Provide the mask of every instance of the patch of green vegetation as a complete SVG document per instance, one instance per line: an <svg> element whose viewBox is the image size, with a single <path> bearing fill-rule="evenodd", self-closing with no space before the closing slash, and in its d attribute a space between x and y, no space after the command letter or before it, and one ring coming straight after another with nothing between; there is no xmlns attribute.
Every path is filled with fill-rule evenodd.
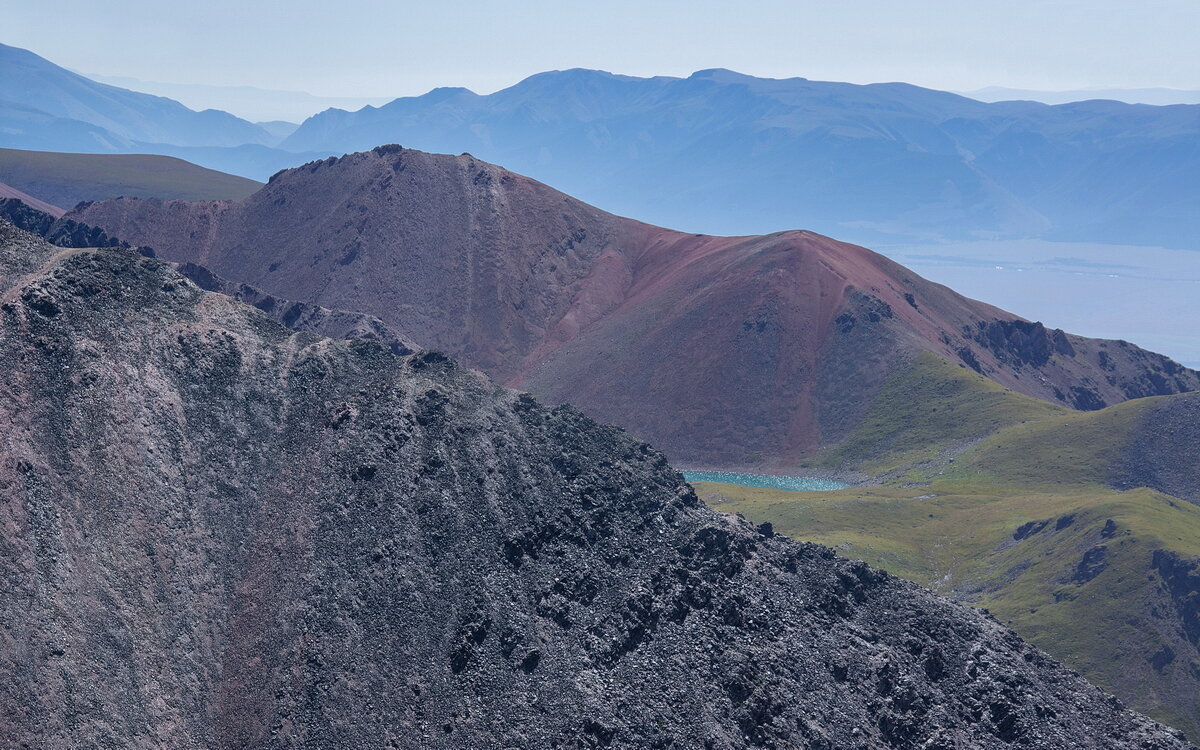
<svg viewBox="0 0 1200 750"><path fill-rule="evenodd" d="M1013 487L1057 487L1087 485L1104 486L1109 482L1124 459L1127 444L1141 423L1146 411L1159 403L1162 398L1146 398L1133 400L1101 410L1090 412L1067 412L1054 418L1013 426L990 437L941 473L944 479Z"/></svg>
<svg viewBox="0 0 1200 750"><path fill-rule="evenodd" d="M861 423L837 448L820 459L821 466L844 468L853 467L875 475L934 459L947 449L991 434L1005 427L1065 414L1068 410L1012 391L977 373L930 352L921 352L909 367L892 377L883 387Z"/></svg>
<svg viewBox="0 0 1200 750"><path fill-rule="evenodd" d="M263 184L253 180L205 168L174 157L139 154L79 154L0 149L0 181L43 201L67 209L84 200L100 200L122 196L131 197L194 200L239 200L257 191Z"/></svg>
<svg viewBox="0 0 1200 750"><path fill-rule="evenodd" d="M1024 490L990 476L976 483L965 469L922 488L880 486L825 492L798 492L710 483L697 484L699 495L717 510L740 513L756 522L770 522L779 533L832 546L842 555L863 560L956 599L987 608L1028 640L1146 713L1200 737L1200 702L1192 669L1200 669L1200 656L1181 634L1174 606L1152 566L1154 549L1171 550L1184 557L1200 557L1200 507L1148 489L1119 492L1090 484L1091 471L1080 468L1068 486ZM1116 416L1069 415L1067 431L1082 441L1125 423L1129 416L1119 409ZM1104 455L1108 443L1097 441L1095 454L1060 447L1041 424L1033 434L1050 442L1033 450L1059 449L1063 461ZM1171 662L1156 667L1154 655L1172 653ZM1041 474L1027 468L1021 480ZM997 439L997 445L1008 451L1010 441Z"/></svg>
<svg viewBox="0 0 1200 750"><path fill-rule="evenodd" d="M881 478L885 484L827 492L801 492L710 483L696 484L699 494L714 508L772 524L779 533L829 546L966 603L987 608L1027 639L1143 712L1200 738L1200 649L1184 633L1184 610L1195 605L1175 600L1154 565L1156 549L1186 559L1200 558L1200 507L1150 488L1117 491L1129 482L1131 461L1147 432L1159 427L1152 411L1174 396L1138 399L1094 412L1072 411L1025 396L932 353L923 353L886 383L853 434L816 461L821 468L862 471ZM1181 462L1188 446L1179 445Z"/></svg>

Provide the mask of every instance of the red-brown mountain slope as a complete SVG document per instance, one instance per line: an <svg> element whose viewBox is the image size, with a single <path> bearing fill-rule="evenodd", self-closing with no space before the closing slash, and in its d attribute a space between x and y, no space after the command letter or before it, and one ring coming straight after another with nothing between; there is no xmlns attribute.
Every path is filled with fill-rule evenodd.
<svg viewBox="0 0 1200 750"><path fill-rule="evenodd" d="M1096 408L1133 397L1200 389L1199 374L1129 344L1082 338L1042 327L928 281L872 251L801 230L754 237L716 237L678 233L608 214L527 178L470 157L427 154L390 145L281 172L256 194L237 202L195 202L121 199L82 206L68 214L134 244L149 245L169 260L198 262L229 278L290 299L376 315L422 345L442 349L510 385L526 388L549 400L573 402L595 417L624 425L684 463L729 466L756 462L778 467L842 438L859 422L884 380L923 349L952 358L1019 392L1078 408Z"/></svg>

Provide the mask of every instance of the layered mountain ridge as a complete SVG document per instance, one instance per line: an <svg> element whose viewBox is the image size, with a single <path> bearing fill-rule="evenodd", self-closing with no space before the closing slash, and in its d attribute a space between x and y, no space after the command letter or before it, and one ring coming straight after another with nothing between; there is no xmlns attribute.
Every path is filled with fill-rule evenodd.
<svg viewBox="0 0 1200 750"><path fill-rule="evenodd" d="M787 466L850 435L887 378L924 350L936 353L1022 393L1074 408L1093 409L1132 398L1200 389L1200 374L1127 343L1076 337L960 296L866 249L800 230L756 237L715 237L675 232L611 215L522 176L468 156L440 156L389 146L280 172L263 189L242 201L197 203L125 199L82 205L68 215L158 252L168 260L199 263L226 277L283 297L377 316L423 346L441 349L500 380L555 402L572 402L593 417L627 427L685 464Z"/></svg>
<svg viewBox="0 0 1200 750"><path fill-rule="evenodd" d="M28 194L48 202L53 206L71 207L82 201L128 196L148 198L203 200L244 198L259 189L262 183L200 167L180 159L151 154L103 154L42 152L0 148L0 179Z"/></svg>
<svg viewBox="0 0 1200 750"><path fill-rule="evenodd" d="M687 78L621 76L594 69L543 72L488 96L450 87L353 112L331 110L312 116L282 144L287 149L343 153L395 141L426 151L473 154L536 178L611 211L689 230L728 234L759 233L796 225L869 244L898 240L926 244L935 239L1029 238L1195 248L1200 190L1192 177L1200 157L1200 105L1151 106L1087 100L1054 106L1026 101L988 103L903 83L854 84L793 78L760 78L720 69L698 71Z"/></svg>
<svg viewBox="0 0 1200 750"><path fill-rule="evenodd" d="M214 746L547 747L981 747L1186 748L1181 736L1125 709L991 620L861 564L705 509L659 453L566 407L550 409L431 353L400 357L375 342L330 340L290 331L228 297L203 291L159 261L122 249L61 249L0 221L0 358L14 375L0 384L0 414L9 427L0 468L0 570L13 591L0 600L0 734L18 746L210 747Z"/></svg>
<svg viewBox="0 0 1200 750"><path fill-rule="evenodd" d="M250 143L274 143L272 137L259 126L219 110L194 111L173 100L99 83L65 69L27 50L0 44L0 102L16 104L64 122L86 123L111 135L130 142L169 143L181 146L235 146Z"/></svg>
<svg viewBox="0 0 1200 750"><path fill-rule="evenodd" d="M299 154L272 148L280 139L265 128L220 110L192 110L175 100L96 82L55 64L27 50L0 44L0 147L23 150L93 154L154 154L180 158L213 169L252 179L264 179L277 169L329 154L325 151Z"/></svg>

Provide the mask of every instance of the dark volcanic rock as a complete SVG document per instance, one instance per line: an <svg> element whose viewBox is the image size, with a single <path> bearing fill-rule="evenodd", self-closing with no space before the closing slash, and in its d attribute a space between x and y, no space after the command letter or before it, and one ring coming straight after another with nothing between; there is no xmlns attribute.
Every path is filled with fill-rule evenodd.
<svg viewBox="0 0 1200 750"><path fill-rule="evenodd" d="M797 543L706 509L659 453L566 407L548 409L432 352L400 357L373 341L334 341L284 329L252 308L198 288L163 263L126 250L62 250L0 224L0 359L9 375L0 385L5 444L0 468L0 743L7 747L188 748L236 747L549 748L1188 747L1178 735L1129 710L1034 650L994 620L815 545Z"/></svg>
<svg viewBox="0 0 1200 750"><path fill-rule="evenodd" d="M1017 320L978 321L975 331L968 328L964 332L994 353L999 360L1024 365L1040 366L1046 364L1055 353L1073 357L1075 352L1067 335L1061 329L1049 330L1041 323Z"/></svg>
<svg viewBox="0 0 1200 750"><path fill-rule="evenodd" d="M1103 545L1096 545L1088 550L1081 559L1071 577L1071 582L1081 585L1094 579L1108 567L1107 547Z"/></svg>
<svg viewBox="0 0 1200 750"><path fill-rule="evenodd" d="M1182 623L1184 636L1194 646L1200 646L1200 561L1183 559L1175 552L1160 549L1153 552L1152 567L1159 574Z"/></svg>
<svg viewBox="0 0 1200 750"><path fill-rule="evenodd" d="M675 232L606 213L521 176L463 154L455 158L388 146L279 172L263 189L242 201L203 203L123 199L81 206L68 215L154 249L171 261L200 263L227 278L284 298L374 315L421 344L447 352L505 384L529 390L550 402L575 404L593 417L625 427L679 460L699 465L787 465L843 440L860 423L881 387L923 350L959 362L1014 390L1075 408L1090 409L1139 396L1199 389L1200 374L1136 347L1064 334L954 293L864 248L800 230L748 237L716 237Z"/></svg>
<svg viewBox="0 0 1200 750"><path fill-rule="evenodd" d="M173 264L177 271L204 290L223 294L255 307L289 329L300 332L310 332L331 338L348 339L366 339L378 341L397 354L409 354L415 352L418 346L378 318L365 314L331 309L316 305L288 300L267 294L250 285L231 282L194 263Z"/></svg>

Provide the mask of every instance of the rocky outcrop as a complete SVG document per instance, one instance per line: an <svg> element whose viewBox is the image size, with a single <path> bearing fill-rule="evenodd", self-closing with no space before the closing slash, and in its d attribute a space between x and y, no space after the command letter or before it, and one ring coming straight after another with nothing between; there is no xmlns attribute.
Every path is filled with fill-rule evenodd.
<svg viewBox="0 0 1200 750"><path fill-rule="evenodd" d="M377 317L340 310L334 310L316 305L277 298L247 284L234 283L224 279L202 266L188 262L174 265L177 271L204 290L224 294L261 310L270 318L292 330L313 333L331 338L346 339L365 339L378 341L397 354L411 354L419 347Z"/></svg>
<svg viewBox="0 0 1200 750"><path fill-rule="evenodd" d="M961 363L1016 391L1076 408L1091 409L1135 396L1200 389L1200 375L1135 347L1052 331L934 284L871 251L802 230L751 237L715 237L674 232L608 214L516 174L467 156L441 156L388 146L279 172L261 191L239 202L195 203L123 199L82 206L69 214L136 243L152 246L170 261L198 263L225 277L288 299L372 315L424 345L444 350L510 386L525 388L551 402L576 404L592 417L622 425L690 465L790 465L846 438L861 421L884 383L925 350Z"/></svg>
<svg viewBox="0 0 1200 750"><path fill-rule="evenodd" d="M74 248L119 246L123 244L117 239L109 236L101 229L68 219L57 217L22 200L14 198L0 198L0 219L6 220L21 229L38 235L55 245Z"/></svg>
<svg viewBox="0 0 1200 750"><path fill-rule="evenodd" d="M6 746L159 748L770 747L1185 748L1180 736L1128 710L1023 642L994 620L856 562L708 510L658 452L565 406L550 409L431 352L400 357L374 341L334 341L288 330L230 297L205 292L163 263L127 250L62 250L0 223L0 361L11 375L0 382L0 581L0 738Z"/></svg>
<svg viewBox="0 0 1200 750"><path fill-rule="evenodd" d="M274 320L293 330L311 332L332 338L348 339L361 338L380 341L398 354L412 353L417 347L404 336L376 317L283 299L263 292L247 284L234 283L222 278L205 267L189 262L174 265L178 271L202 289L227 295L261 310ZM67 219L58 219L25 205L20 201L0 199L0 218L6 219L18 228L38 235L55 245L71 248L112 247L129 247L129 245L95 227ZM156 257L156 252L150 247L140 247L138 252L148 257Z"/></svg>
<svg viewBox="0 0 1200 750"><path fill-rule="evenodd" d="M977 321L975 329L965 328L964 333L986 347L1002 362L1012 362L1019 365L1041 366L1046 364L1052 355L1074 356L1075 352L1068 337L1061 329L1049 330L1042 323L1019 320Z"/></svg>

